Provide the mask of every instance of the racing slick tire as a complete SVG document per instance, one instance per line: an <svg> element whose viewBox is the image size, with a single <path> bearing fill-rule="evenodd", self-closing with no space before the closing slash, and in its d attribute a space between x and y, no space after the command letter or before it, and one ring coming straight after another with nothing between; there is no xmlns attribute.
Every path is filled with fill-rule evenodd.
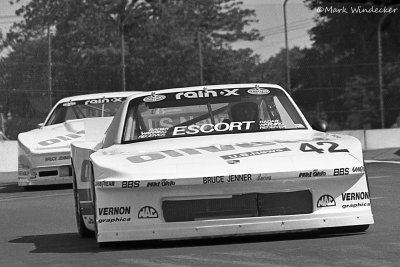
<svg viewBox="0 0 400 267"><path fill-rule="evenodd" d="M95 181L94 176L93 166L91 164L91 173L92 171L91 178L92 176L91 185L92 198L94 210L94 221L95 229L94 236L95 234L97 244L99 248L105 248L111 243L109 242L99 242L98 239L98 229L97 210L97 205L94 181Z"/></svg>
<svg viewBox="0 0 400 267"><path fill-rule="evenodd" d="M77 227L79 235L84 238L93 237L94 237L94 232L88 229L85 224L82 216L81 211L79 196L77 186L76 176L74 168L72 164L73 184L73 190L75 206L75 211Z"/></svg>

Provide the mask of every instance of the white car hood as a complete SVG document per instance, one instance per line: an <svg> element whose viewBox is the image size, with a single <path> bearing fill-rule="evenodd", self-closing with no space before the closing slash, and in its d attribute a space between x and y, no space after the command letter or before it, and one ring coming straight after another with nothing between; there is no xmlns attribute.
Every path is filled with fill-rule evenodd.
<svg viewBox="0 0 400 267"><path fill-rule="evenodd" d="M102 149L92 154L91 158L96 170L96 180L106 179L123 180L151 180L197 178L234 175L257 174L267 175L273 173L276 177L299 176L299 172L308 172L304 175L332 175L334 168L363 166L361 146L359 141L353 137L336 135L306 130L292 130L294 131L280 132L239 134L176 138L119 145L115 145L106 149ZM313 151L307 144L313 145L319 151Z"/></svg>
<svg viewBox="0 0 400 267"><path fill-rule="evenodd" d="M54 152L66 152L70 151L70 143L74 141L84 140L85 131L84 128L84 120L71 120L63 123L49 126L45 126L39 129L35 129L28 132L23 133L19 134L18 139L19 143L31 154L36 154Z"/></svg>

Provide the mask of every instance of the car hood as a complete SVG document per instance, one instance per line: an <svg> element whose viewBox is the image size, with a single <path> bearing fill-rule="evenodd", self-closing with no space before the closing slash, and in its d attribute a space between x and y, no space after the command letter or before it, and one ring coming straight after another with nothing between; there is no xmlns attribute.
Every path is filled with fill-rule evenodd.
<svg viewBox="0 0 400 267"><path fill-rule="evenodd" d="M362 151L360 142L355 137L317 132L312 130L295 130L291 131L280 131L265 133L254 133L192 137L176 138L128 144L115 145L106 149L101 149L90 156L95 167L96 180L106 179L123 180L149 180L172 179L186 179L237 175L238 177L249 174L262 176L266 179L271 179L271 175L280 179L303 176L310 177L333 175L334 169L339 168L349 168L363 165Z"/></svg>
<svg viewBox="0 0 400 267"><path fill-rule="evenodd" d="M19 134L18 139L19 144L23 148L29 153L36 154L52 152L66 152L70 150L70 143L74 141L84 140L85 131L84 128L84 120L71 120L63 123L49 126L45 126L39 129L35 129L24 133Z"/></svg>

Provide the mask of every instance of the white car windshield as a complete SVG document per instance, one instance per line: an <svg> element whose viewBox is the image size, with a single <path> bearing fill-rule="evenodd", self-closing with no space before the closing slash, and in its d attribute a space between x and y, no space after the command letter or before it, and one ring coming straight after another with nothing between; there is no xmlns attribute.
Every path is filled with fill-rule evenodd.
<svg viewBox="0 0 400 267"><path fill-rule="evenodd" d="M68 120L72 120L95 117L111 117L115 115L121 104L126 98L124 97L117 97L113 98L89 99L78 101L71 101L67 102L59 103L53 111L49 118L45 124L46 126L51 125L62 123Z"/></svg>
<svg viewBox="0 0 400 267"><path fill-rule="evenodd" d="M281 130L306 129L305 123L284 92L274 88L256 88L231 88L211 90L186 91L162 94L154 94L150 96L132 99L128 107L124 128L122 143L176 137L195 136L252 132L260 132Z"/></svg>

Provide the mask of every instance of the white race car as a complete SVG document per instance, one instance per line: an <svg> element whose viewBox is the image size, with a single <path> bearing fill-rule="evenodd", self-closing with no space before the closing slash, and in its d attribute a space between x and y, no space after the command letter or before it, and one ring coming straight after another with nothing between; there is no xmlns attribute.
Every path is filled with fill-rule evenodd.
<svg viewBox="0 0 400 267"><path fill-rule="evenodd" d="M134 92L115 92L111 93L100 93L68 97L61 100L52 108L45 121L39 128L18 135L18 185L26 187L36 185L40 185L72 183L72 174L70 154L70 142L77 140L85 140L84 122L84 118L101 117L103 128L107 127L111 121L112 117L126 97L130 96Z"/></svg>
<svg viewBox="0 0 400 267"><path fill-rule="evenodd" d="M291 98L280 86L269 84L228 84L209 86L169 89L135 95L128 98L117 113L104 136L91 136L96 142L72 142L71 147L74 178L74 191L78 231L83 236L95 235L99 244L117 241L208 237L249 234L258 234L323 229L343 231L365 231L373 222L367 176L364 167L361 144L355 137L325 133L322 123L317 125L320 131L313 130Z"/></svg>

